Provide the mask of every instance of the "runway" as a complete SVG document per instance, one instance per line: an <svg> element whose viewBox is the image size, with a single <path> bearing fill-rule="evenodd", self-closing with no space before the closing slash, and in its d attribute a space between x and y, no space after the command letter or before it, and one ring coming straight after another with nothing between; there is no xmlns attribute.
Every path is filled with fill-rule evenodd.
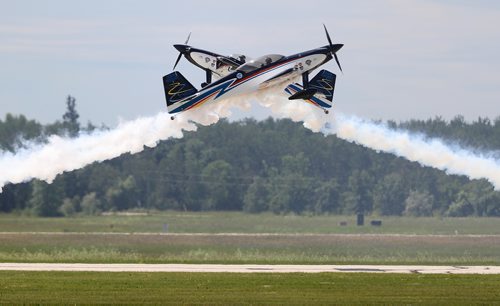
<svg viewBox="0 0 500 306"><path fill-rule="evenodd" d="M402 273L406 274L410 273L419 274L500 274L500 266L430 266L416 265L412 266L398 265L264 265L210 264L96 264L74 263L0 263L0 271L75 271L98 272L178 272L211 273L211 272L222 273L226 272L233 273L322 273L326 272L339 273Z"/></svg>

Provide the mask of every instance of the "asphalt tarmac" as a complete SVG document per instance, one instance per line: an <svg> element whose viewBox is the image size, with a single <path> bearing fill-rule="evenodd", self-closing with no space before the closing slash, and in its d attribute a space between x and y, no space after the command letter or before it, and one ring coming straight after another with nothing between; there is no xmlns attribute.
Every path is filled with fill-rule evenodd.
<svg viewBox="0 0 500 306"><path fill-rule="evenodd" d="M433 266L415 265L411 266L401 265L260 265L246 264L242 265L234 264L97 264L75 263L0 263L0 270L21 271L78 271L101 272L209 272L252 273L317 273L328 272L337 273L341 272L346 273L388 273L443 274L500 274L500 266Z"/></svg>

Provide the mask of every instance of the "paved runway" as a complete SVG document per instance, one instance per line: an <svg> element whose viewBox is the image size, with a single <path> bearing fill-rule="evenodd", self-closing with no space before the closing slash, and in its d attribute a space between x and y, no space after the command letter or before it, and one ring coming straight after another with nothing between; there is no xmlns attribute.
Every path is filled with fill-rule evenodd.
<svg viewBox="0 0 500 306"><path fill-rule="evenodd" d="M414 266L392 265L236 265L214 264L94 264L72 263L68 264L62 263L0 263L0 270L23 271L83 271L106 272L220 272L243 273L309 273L332 272L367 273L410 273L433 274L500 274L500 266L424 266L420 265Z"/></svg>

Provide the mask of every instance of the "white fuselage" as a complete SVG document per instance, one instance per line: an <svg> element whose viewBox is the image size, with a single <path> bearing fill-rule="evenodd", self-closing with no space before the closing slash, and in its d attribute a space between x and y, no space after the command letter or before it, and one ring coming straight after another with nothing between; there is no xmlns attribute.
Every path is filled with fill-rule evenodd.
<svg viewBox="0 0 500 306"><path fill-rule="evenodd" d="M185 100L168 107L169 112L173 113L197 107L204 104L223 99L253 92L274 86L296 78L309 71L313 70L325 62L326 55L321 53L317 53L303 56L298 55L292 59L281 62L274 63L266 67L259 68L245 73L236 73L236 77L229 79L218 84L214 83L207 86L195 94ZM204 65L214 68L216 65L211 57L205 55L206 58L202 60L201 54L195 54L191 57L198 63L202 61ZM240 71L236 68L236 72Z"/></svg>
<svg viewBox="0 0 500 306"><path fill-rule="evenodd" d="M225 97L224 98L248 93L271 87L299 77L306 71L310 71L318 67L324 60L326 56L322 54L315 54L296 59L279 65L277 67L262 71L253 76L239 84L223 95L219 96L219 98ZM288 73L284 73L291 69L293 70Z"/></svg>

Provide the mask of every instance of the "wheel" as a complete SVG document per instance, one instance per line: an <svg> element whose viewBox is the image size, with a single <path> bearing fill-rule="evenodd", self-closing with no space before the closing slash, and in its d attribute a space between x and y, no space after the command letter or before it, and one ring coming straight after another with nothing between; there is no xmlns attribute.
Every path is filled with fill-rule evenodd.
<svg viewBox="0 0 500 306"><path fill-rule="evenodd" d="M328 110L324 110L325 114L329 114L329 111Z"/></svg>
<svg viewBox="0 0 500 306"><path fill-rule="evenodd" d="M173 116L171 116L170 119L173 120L176 118Z"/></svg>

